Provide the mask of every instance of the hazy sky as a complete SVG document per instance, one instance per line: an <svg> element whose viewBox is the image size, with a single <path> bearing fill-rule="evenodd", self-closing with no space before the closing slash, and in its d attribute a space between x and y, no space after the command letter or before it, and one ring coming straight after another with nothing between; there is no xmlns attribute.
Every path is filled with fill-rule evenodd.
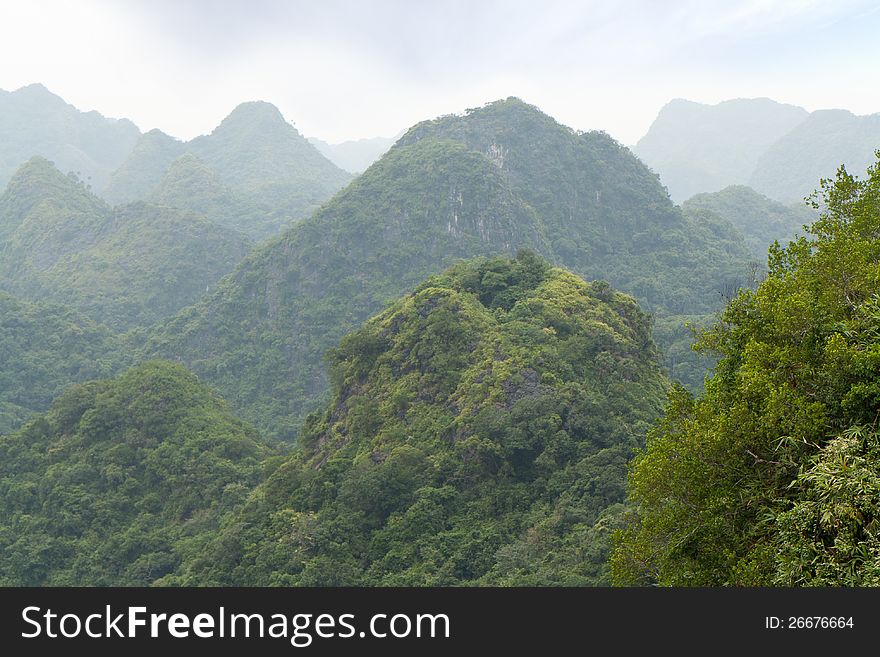
<svg viewBox="0 0 880 657"><path fill-rule="evenodd" d="M361 137L390 136L418 121L513 95L535 104L565 124L581 129L602 129L629 145L644 133L663 104L676 97L712 103L728 98L765 96L811 109L842 107L863 115L880 111L880 4L875 0L633 0L629 1L475 0L210 0L0 0L0 89L11 90L38 81L79 108L134 120L143 131L156 127L183 139L211 131L239 101L258 99L273 102L302 133L332 142Z"/></svg>

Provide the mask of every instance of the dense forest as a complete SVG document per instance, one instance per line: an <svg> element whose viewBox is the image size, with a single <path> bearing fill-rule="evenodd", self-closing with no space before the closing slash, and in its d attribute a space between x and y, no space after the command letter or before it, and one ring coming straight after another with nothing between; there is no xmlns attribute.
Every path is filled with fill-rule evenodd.
<svg viewBox="0 0 880 657"><path fill-rule="evenodd" d="M880 514L880 447L877 426L880 398L880 162L860 181L841 167L834 180L825 180L816 201L825 209L808 234L785 246L770 249L768 277L754 290L742 290L728 305L717 324L701 336L698 346L719 355L714 375L707 380L705 393L696 398L679 387L674 390L661 422L648 434L647 447L634 461L630 478L630 494L635 510L619 537L614 559L615 578L624 583L655 582L668 585L880 585L880 542L876 533Z"/></svg>
<svg viewBox="0 0 880 657"><path fill-rule="evenodd" d="M20 167L0 199L0 238L6 237L0 250L0 288L25 300L60 302L116 330L150 325L197 300L246 255L252 243L244 236L187 210L138 202L113 208L92 193L75 177L62 175L50 162L37 156Z"/></svg>
<svg viewBox="0 0 880 657"><path fill-rule="evenodd" d="M625 148L603 133L576 133L519 99L505 99L458 117L448 117L414 126L389 152L311 217L254 250L214 292L147 334L144 356L180 359L228 398L236 410L268 434L293 439L304 416L326 399L328 387L321 354L351 329L425 278L459 259L530 248L587 279L601 278L639 299L644 309L656 313L660 346L673 356L667 360L675 376L698 390L708 362L689 350L691 336L683 322L706 322L722 303L722 293L750 280L753 261L737 229L715 213L695 220L672 204L656 177Z"/></svg>
<svg viewBox="0 0 880 657"><path fill-rule="evenodd" d="M667 384L658 364L648 320L632 299L601 283L589 284L525 251L512 260L503 258L468 260L417 286L416 290L345 337L328 355L335 394L327 408L308 417L295 454L277 468L238 515L231 516L210 548L185 565L179 584L329 585L577 585L607 583L606 561L611 531L624 505L625 463L662 406Z"/></svg>
<svg viewBox="0 0 880 657"><path fill-rule="evenodd" d="M876 422L880 399L880 167L861 164L874 119L802 110L763 99L708 106L676 100L664 109L635 152L661 163L656 172L603 131L575 131L516 97L415 124L396 139L331 146L302 135L268 102L241 103L212 133L184 141L69 106L41 85L0 93L0 135L12 134L2 153L0 209L0 585L355 585L359 586L880 585L880 469ZM842 138L820 143L810 137L832 120ZM796 203L807 177L814 176L809 204ZM773 173L793 156L805 165Z"/></svg>
<svg viewBox="0 0 880 657"><path fill-rule="evenodd" d="M254 430L232 416L225 403L180 365L150 361L127 371L118 378L79 384L68 389L52 405L49 411L0 441L0 493L4 502L0 510L0 585L149 585L175 569L185 555L198 550L204 534L217 527L219 520L243 502L275 452L256 437Z"/></svg>

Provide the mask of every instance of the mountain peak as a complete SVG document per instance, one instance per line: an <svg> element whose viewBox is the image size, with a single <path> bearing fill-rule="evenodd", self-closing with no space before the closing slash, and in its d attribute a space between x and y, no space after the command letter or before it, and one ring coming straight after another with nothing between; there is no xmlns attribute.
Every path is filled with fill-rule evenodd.
<svg viewBox="0 0 880 657"><path fill-rule="evenodd" d="M46 86L41 83L32 83L19 88L14 93L20 96L25 96L50 98L62 100L60 97L50 91Z"/></svg>
<svg viewBox="0 0 880 657"><path fill-rule="evenodd" d="M76 176L71 174L65 175L49 160L41 156L34 156L21 165L12 177L0 199L0 240L10 237L38 205L46 203L78 212L100 212L104 207L103 202L92 194Z"/></svg>
<svg viewBox="0 0 880 657"><path fill-rule="evenodd" d="M72 174L65 175L56 167L55 163L40 155L35 155L21 165L14 173L8 184L3 198L13 195L18 195L23 190L28 190L28 194L43 197L51 195L53 191L63 190L68 191L82 189L82 184L76 176Z"/></svg>
<svg viewBox="0 0 880 657"><path fill-rule="evenodd" d="M56 168L55 163L40 155L34 155L19 167L13 176L13 180L25 176L29 175L33 172L44 171L50 171L55 172L58 176L64 175Z"/></svg>
<svg viewBox="0 0 880 657"><path fill-rule="evenodd" d="M245 128L259 130L269 130L285 127L296 131L294 127L286 121L278 108L271 103L264 101L249 101L237 105L213 132L216 133L224 130Z"/></svg>
<svg viewBox="0 0 880 657"><path fill-rule="evenodd" d="M659 175L674 200L681 201L700 192L717 191L731 184L743 184L747 182L761 154L775 142L810 116L803 108L762 97L732 99L713 104L706 104L683 99L672 100L663 107L647 132L634 147L634 152Z"/></svg>

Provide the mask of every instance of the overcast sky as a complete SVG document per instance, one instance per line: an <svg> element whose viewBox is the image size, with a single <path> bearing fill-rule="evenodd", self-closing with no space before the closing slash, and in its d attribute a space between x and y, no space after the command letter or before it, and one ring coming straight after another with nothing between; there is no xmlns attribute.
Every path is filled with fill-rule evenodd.
<svg viewBox="0 0 880 657"><path fill-rule="evenodd" d="M156 127L184 139L211 131L238 102L258 99L273 102L302 133L331 141L392 135L418 121L512 95L533 103L565 124L584 130L603 129L627 145L642 136L661 107L674 97L712 103L729 98L765 96L811 109L842 107L861 115L880 111L880 4L875 0L633 0L629 1L475 0L127 0L0 0L0 89L12 90L37 81L79 108L132 119L143 131Z"/></svg>

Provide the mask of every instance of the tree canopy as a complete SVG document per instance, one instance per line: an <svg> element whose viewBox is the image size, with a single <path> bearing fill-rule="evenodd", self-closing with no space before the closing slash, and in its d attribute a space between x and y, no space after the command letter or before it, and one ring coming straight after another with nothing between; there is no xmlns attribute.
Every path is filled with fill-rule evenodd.
<svg viewBox="0 0 880 657"><path fill-rule="evenodd" d="M0 438L0 585L34 586L107 585L141 586L161 583L162 578L175 570L185 555L197 550L222 517L243 502L271 460L274 449L259 441L253 429L231 416L224 402L180 365L156 361L130 369L117 378L74 385L58 398L47 413L36 417L15 433Z"/></svg>
<svg viewBox="0 0 880 657"><path fill-rule="evenodd" d="M296 452L257 489L242 512L228 518L211 547L185 564L174 583L273 585L582 585L607 583L606 562L610 535L623 507L625 463L662 406L667 388L650 334L650 323L632 299L599 282L590 284L526 251L515 257L466 261L420 284L417 289L345 337L329 355L335 394L327 409L308 417Z"/></svg>
<svg viewBox="0 0 880 657"><path fill-rule="evenodd" d="M754 291L744 290L728 305L719 323L701 336L700 346L720 356L714 376L706 383L706 392L696 399L680 388L674 391L662 422L648 434L647 447L634 461L630 476L630 497L637 511L619 537L612 564L618 582L681 585L878 585L880 501L877 421L880 398L880 169L875 163L863 180L840 168L834 179L824 180L813 201L822 212L807 236L770 251L768 278Z"/></svg>

